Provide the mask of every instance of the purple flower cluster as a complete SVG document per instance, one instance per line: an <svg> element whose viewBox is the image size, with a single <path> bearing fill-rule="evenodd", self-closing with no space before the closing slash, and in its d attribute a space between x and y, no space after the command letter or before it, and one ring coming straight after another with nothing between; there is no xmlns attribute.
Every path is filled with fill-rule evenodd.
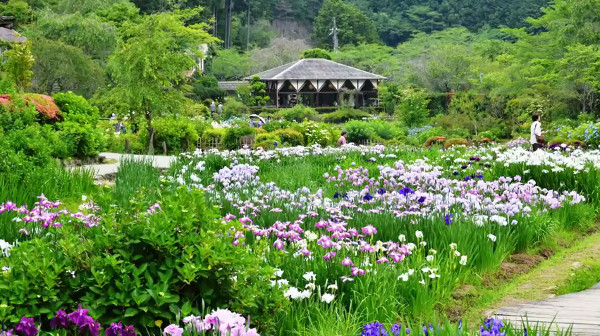
<svg viewBox="0 0 600 336"><path fill-rule="evenodd" d="M137 334L133 327L134 326L125 326L120 322L116 323L111 323L110 327L105 330L105 335L108 336L137 336Z"/></svg>
<svg viewBox="0 0 600 336"><path fill-rule="evenodd" d="M35 203L32 209L28 210L26 206L18 206L14 203L10 201L0 204L0 215L12 212L18 213L15 221L28 224L35 223L41 224L42 228L53 227L62 227L64 222L76 219L88 227L93 227L97 226L101 218L95 214L100 208L92 201L80 205L79 212L73 213L65 209L59 210L58 208L63 204L59 201L51 202L43 194L38 197L39 201ZM29 235L31 231L27 228L21 228L18 233Z"/></svg>
<svg viewBox="0 0 600 336"><path fill-rule="evenodd" d="M363 325L363 330L360 336L387 336L391 335L394 336L398 336L402 334L402 329L401 325L397 324L393 324L390 329L390 334L383 324L378 321ZM405 335L409 335L411 332L409 328L406 328Z"/></svg>
<svg viewBox="0 0 600 336"><path fill-rule="evenodd" d="M502 332L504 325L502 321L498 319L491 318L484 321L484 325L480 326L481 336L505 336L506 332Z"/></svg>
<svg viewBox="0 0 600 336"><path fill-rule="evenodd" d="M65 329L71 327L75 327L79 329L82 334L88 333L92 336L98 336L100 328L100 324L90 316L88 314L88 310L78 307L78 309L67 315L64 310L59 310L55 315L51 321L51 327L59 329Z"/></svg>
<svg viewBox="0 0 600 336"><path fill-rule="evenodd" d="M14 331L16 331L18 335L25 336L33 336L37 335L39 331L38 330L34 322L34 319L23 316L19 323L15 326Z"/></svg>
<svg viewBox="0 0 600 336"><path fill-rule="evenodd" d="M100 331L100 324L88 314L88 310L80 308L68 314L63 309L56 312L50 323L50 327L54 329L69 329L73 328L79 330L80 334L88 336L98 336ZM33 318L23 316L17 325L13 329L6 331L0 331L0 336L36 336L39 332L38 328L35 324ZM120 321L118 324L113 323L106 331L106 336L138 336L133 326L123 326Z"/></svg>

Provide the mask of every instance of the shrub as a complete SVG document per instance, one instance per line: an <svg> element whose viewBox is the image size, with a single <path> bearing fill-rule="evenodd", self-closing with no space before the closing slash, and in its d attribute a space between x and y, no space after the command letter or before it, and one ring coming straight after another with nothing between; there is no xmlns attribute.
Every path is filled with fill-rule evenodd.
<svg viewBox="0 0 600 336"><path fill-rule="evenodd" d="M273 149L279 146L281 146L281 139L276 135L272 133L263 133L265 134L260 134L256 136L254 148L258 148L260 147L264 149Z"/></svg>
<svg viewBox="0 0 600 336"><path fill-rule="evenodd" d="M448 149L454 146L468 146L469 142L465 139L459 138L452 138L447 141L444 146L445 149Z"/></svg>
<svg viewBox="0 0 600 336"><path fill-rule="evenodd" d="M427 139L423 146L426 148L428 148L434 145L442 145L445 143L446 139L445 137L434 136Z"/></svg>
<svg viewBox="0 0 600 336"><path fill-rule="evenodd" d="M333 145L339 136L340 131L334 128L327 124L319 123L312 121L304 121L306 122L299 123L292 125L293 129L301 133L304 138L304 144L309 146L314 144L318 144L324 147L326 146Z"/></svg>
<svg viewBox="0 0 600 336"><path fill-rule="evenodd" d="M361 121L352 121L345 124L344 128L348 133L348 142L360 143L369 140L373 140L375 137L375 133L370 126L369 122Z"/></svg>
<svg viewBox="0 0 600 336"><path fill-rule="evenodd" d="M202 136L202 148L206 148L211 144L216 143L214 144L219 144L219 148L223 146L223 140L225 133L225 129L209 129L205 130Z"/></svg>
<svg viewBox="0 0 600 336"><path fill-rule="evenodd" d="M87 123L79 123L71 121L66 121L59 124L59 137L66 147L66 156L80 158L84 158L97 156L104 148L106 144L102 131L94 125Z"/></svg>
<svg viewBox="0 0 600 336"><path fill-rule="evenodd" d="M197 133L199 138L201 138L204 132L209 129L211 128L211 123L207 121L199 120L192 120L192 122Z"/></svg>
<svg viewBox="0 0 600 336"><path fill-rule="evenodd" d="M139 135L135 134L123 134L115 135L111 131L107 138L107 143L106 147L108 152L122 153L126 153L126 141L129 141L129 153L134 154L147 154L147 148L145 142L141 141Z"/></svg>
<svg viewBox="0 0 600 336"><path fill-rule="evenodd" d="M199 138L195 124L190 121L189 119L180 117L181 118L157 118L153 123L155 133L154 136L154 145L157 151L162 151L162 143L165 141L168 153L173 153L184 152L193 149ZM143 128L139 133L140 138L144 140L147 146L149 139L147 129Z"/></svg>
<svg viewBox="0 0 600 336"><path fill-rule="evenodd" d="M210 118L210 111L209 107L204 104L200 103L191 103L193 104L189 104L182 114L184 116L192 118Z"/></svg>
<svg viewBox="0 0 600 336"><path fill-rule="evenodd" d="M328 123L344 123L351 120L360 120L371 117L371 114L358 110L348 108L344 108L335 112L322 115L321 120Z"/></svg>
<svg viewBox="0 0 600 336"><path fill-rule="evenodd" d="M340 108L338 107L332 106L334 107L315 107L314 109L320 114L325 114L335 112Z"/></svg>
<svg viewBox="0 0 600 336"><path fill-rule="evenodd" d="M283 118L288 121L294 121L301 122L306 119L313 120L317 119L318 113L313 109L309 107L306 107L302 105L297 105L288 109L284 109L280 110L277 114L278 116Z"/></svg>
<svg viewBox="0 0 600 336"><path fill-rule="evenodd" d="M397 107L396 112L406 125L410 127L419 126L423 124L427 121L429 114L428 105L430 101L426 92L421 89L411 87L407 87L399 91L400 101Z"/></svg>
<svg viewBox="0 0 600 336"><path fill-rule="evenodd" d="M290 146L300 146L304 143L304 139L303 135L299 132L295 130L291 129L281 129L274 132L273 133L281 139L282 145L286 144Z"/></svg>
<svg viewBox="0 0 600 336"><path fill-rule="evenodd" d="M141 327L155 328L155 320L176 321L178 313L200 315L203 304L213 308L226 306L251 314L263 329L272 322L272 317L286 304L280 289L271 287L269 281L274 271L262 262L260 256L248 252L242 245L244 237L232 238L242 227L238 221L222 225L216 214L205 202L201 191L181 187L159 196L158 203L146 200L143 192L130 202L133 212L107 206L99 225L90 227L66 221L64 227L47 229L48 234L20 243L12 249L9 257L0 259L0 268L8 267L11 271L0 277L0 302L3 306L1 319L15 322L22 316L44 316L49 319L57 309L74 309L79 305L86 307L104 325L118 320Z"/></svg>
<svg viewBox="0 0 600 336"><path fill-rule="evenodd" d="M316 48L312 49L308 49L303 52L303 58L307 59L308 58L318 58L323 59L332 60L330 53L326 50L319 48Z"/></svg>
<svg viewBox="0 0 600 336"><path fill-rule="evenodd" d="M384 121L379 120L375 120L368 123L378 137L385 140L389 140L397 138L401 132L397 126L392 123Z"/></svg>
<svg viewBox="0 0 600 336"><path fill-rule="evenodd" d="M244 136L255 135L255 129L247 125L239 125L226 129L225 134L223 138L223 144L225 149L232 150L239 149L241 146L241 141Z"/></svg>
<svg viewBox="0 0 600 336"><path fill-rule="evenodd" d="M276 142L279 144L281 141L280 137L275 134L271 133L264 133L256 135L255 140L256 142L269 141Z"/></svg>
<svg viewBox="0 0 600 336"><path fill-rule="evenodd" d="M246 105L241 102L234 99L228 99L222 108L224 109L222 119L227 120L236 117L241 117L246 116L250 114L250 109Z"/></svg>
<svg viewBox="0 0 600 336"><path fill-rule="evenodd" d="M426 126L419 129L412 129L408 131L408 135L406 139L408 144L415 146L421 146L429 139L433 137L442 137L446 135L445 130L438 128L434 128L430 126Z"/></svg>
<svg viewBox="0 0 600 336"><path fill-rule="evenodd" d="M99 113L98 108L92 105L83 97L71 92L65 93L57 93L53 96L54 100L65 118L65 120L80 123L87 123L95 125L99 122Z"/></svg>
<svg viewBox="0 0 600 336"><path fill-rule="evenodd" d="M191 98L197 101L203 101L207 99L217 101L221 101L224 99L226 92L219 87L216 77L208 75L204 75L192 84L192 94Z"/></svg>
<svg viewBox="0 0 600 336"><path fill-rule="evenodd" d="M280 129L285 129L290 127L291 123L291 122L285 120L281 121L272 121L267 123L262 126L262 128L268 132L273 132Z"/></svg>

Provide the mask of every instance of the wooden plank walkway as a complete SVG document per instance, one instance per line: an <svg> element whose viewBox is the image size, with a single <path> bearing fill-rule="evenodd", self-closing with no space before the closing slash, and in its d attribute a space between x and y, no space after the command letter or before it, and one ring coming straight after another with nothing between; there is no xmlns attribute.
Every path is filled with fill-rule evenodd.
<svg viewBox="0 0 600 336"><path fill-rule="evenodd" d="M568 294L537 302L533 302L511 307L505 307L496 311L495 316L516 326L521 326L523 320L527 320L531 326L538 324L548 326L554 331L558 329L565 330L571 326L573 335L589 335L600 336L600 284L589 289L578 293Z"/></svg>

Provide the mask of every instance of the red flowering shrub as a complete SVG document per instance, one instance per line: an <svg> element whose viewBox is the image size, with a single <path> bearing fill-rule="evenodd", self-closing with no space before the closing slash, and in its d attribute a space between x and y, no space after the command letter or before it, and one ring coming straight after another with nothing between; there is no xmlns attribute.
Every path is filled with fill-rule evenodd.
<svg viewBox="0 0 600 336"><path fill-rule="evenodd" d="M28 104L30 103L34 105L36 109L39 113L44 115L50 120L57 120L62 119L62 116L53 98L45 95L28 93L29 94L23 94L22 97ZM0 103L6 107L10 107L11 103L11 95L4 94L6 95L0 95Z"/></svg>

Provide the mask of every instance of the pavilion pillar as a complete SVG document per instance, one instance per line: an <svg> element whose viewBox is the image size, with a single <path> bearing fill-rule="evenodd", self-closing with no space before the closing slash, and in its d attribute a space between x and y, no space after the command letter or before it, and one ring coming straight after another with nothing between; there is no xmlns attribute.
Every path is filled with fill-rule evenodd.
<svg viewBox="0 0 600 336"><path fill-rule="evenodd" d="M276 92L276 108L279 108L280 107L279 98L279 89L280 87L278 81L275 82Z"/></svg>

